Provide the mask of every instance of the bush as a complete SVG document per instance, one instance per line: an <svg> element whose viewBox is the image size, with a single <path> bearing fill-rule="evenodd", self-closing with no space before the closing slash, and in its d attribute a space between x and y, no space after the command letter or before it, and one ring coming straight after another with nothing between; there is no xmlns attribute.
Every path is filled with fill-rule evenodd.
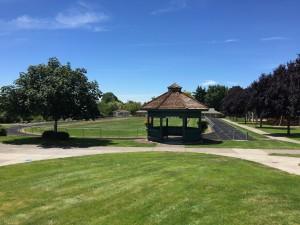
<svg viewBox="0 0 300 225"><path fill-rule="evenodd" d="M42 135L43 140L44 139L53 140L68 140L70 137L69 133L65 132L60 132L48 131L44 131Z"/></svg>
<svg viewBox="0 0 300 225"><path fill-rule="evenodd" d="M202 121L200 122L201 128L201 132L206 132L204 131L208 128L208 124L207 121Z"/></svg>
<svg viewBox="0 0 300 225"><path fill-rule="evenodd" d="M0 136L7 136L7 130L4 128L0 127Z"/></svg>

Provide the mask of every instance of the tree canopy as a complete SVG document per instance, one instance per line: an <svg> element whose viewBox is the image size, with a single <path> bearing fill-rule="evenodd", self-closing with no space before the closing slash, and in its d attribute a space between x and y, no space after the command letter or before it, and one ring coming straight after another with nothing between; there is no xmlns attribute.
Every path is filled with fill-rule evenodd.
<svg viewBox="0 0 300 225"><path fill-rule="evenodd" d="M220 109L221 111L222 101L227 94L228 90L229 89L225 86L221 85L213 85L208 87L207 92L205 96L205 103L208 107L213 108L214 108L219 111Z"/></svg>
<svg viewBox="0 0 300 225"><path fill-rule="evenodd" d="M285 65L279 65L271 74L263 74L247 88L243 90L240 88L234 87L230 89L228 94L223 101L223 110L228 115L240 115L243 110L245 114L249 111L254 112L260 119L260 126L262 126L262 119L266 117L284 117L287 123L287 133L290 134L290 124L292 119L296 119L300 114L300 55L294 60L289 62Z"/></svg>
<svg viewBox="0 0 300 225"><path fill-rule="evenodd" d="M62 65L57 58L50 58L47 64L42 64L29 66L28 71L21 73L13 86L5 87L1 88L1 97L5 103L5 109L10 113L18 114L22 117L25 117L29 115L41 115L46 119L52 119L55 121L54 130L57 131L57 120L70 118L75 119L95 119L99 114L97 106L97 102L101 95L97 82L94 81L90 82L86 75L87 71L83 68L72 69L70 64Z"/></svg>

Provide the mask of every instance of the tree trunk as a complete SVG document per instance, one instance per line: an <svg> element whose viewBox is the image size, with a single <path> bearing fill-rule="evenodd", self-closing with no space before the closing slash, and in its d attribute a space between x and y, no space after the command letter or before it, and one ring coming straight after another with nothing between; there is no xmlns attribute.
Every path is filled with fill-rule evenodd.
<svg viewBox="0 0 300 225"><path fill-rule="evenodd" d="M58 120L54 120L54 132L57 133L58 131Z"/></svg>
<svg viewBox="0 0 300 225"><path fill-rule="evenodd" d="M262 124L263 120L262 115L260 115L260 128L262 128Z"/></svg>
<svg viewBox="0 0 300 225"><path fill-rule="evenodd" d="M287 135L290 136L291 135L290 122L290 116L288 116L287 119Z"/></svg>
<svg viewBox="0 0 300 225"><path fill-rule="evenodd" d="M279 125L280 127L282 124L283 116L281 114Z"/></svg>
<svg viewBox="0 0 300 225"><path fill-rule="evenodd" d="M247 123L247 114L245 114L245 121L244 121L246 125Z"/></svg>

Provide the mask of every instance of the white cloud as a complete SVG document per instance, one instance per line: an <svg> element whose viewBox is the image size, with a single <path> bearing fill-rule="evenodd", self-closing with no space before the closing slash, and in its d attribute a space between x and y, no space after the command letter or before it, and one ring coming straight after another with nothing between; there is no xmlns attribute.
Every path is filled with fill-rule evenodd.
<svg viewBox="0 0 300 225"><path fill-rule="evenodd" d="M85 28L94 31L98 32L107 30L103 27L103 23L107 22L111 18L103 12L97 12L90 9L86 3L82 2L77 2L76 6L60 12L53 17L47 18L42 18L34 17L27 15L22 15L10 20L6 21L0 19L0 31L9 32L7 31L28 30L44 30L67 29L72 29Z"/></svg>
<svg viewBox="0 0 300 225"><path fill-rule="evenodd" d="M230 38L232 39L220 40L214 40L207 42L210 44L225 44L236 43L240 41L241 40L234 38Z"/></svg>
<svg viewBox="0 0 300 225"><path fill-rule="evenodd" d="M217 85L219 83L213 80L206 80L200 85L206 87L214 85Z"/></svg>
<svg viewBox="0 0 300 225"><path fill-rule="evenodd" d="M223 42L225 43L230 43L239 42L239 39L228 39Z"/></svg>
<svg viewBox="0 0 300 225"><path fill-rule="evenodd" d="M188 0L171 0L168 5L166 7L154 10L149 14L154 15L158 15L167 13L174 12L184 9L188 6L187 1Z"/></svg>
<svg viewBox="0 0 300 225"><path fill-rule="evenodd" d="M277 36L273 36L271 37L266 37L259 39L262 41L275 41L288 40L288 38L287 37Z"/></svg>

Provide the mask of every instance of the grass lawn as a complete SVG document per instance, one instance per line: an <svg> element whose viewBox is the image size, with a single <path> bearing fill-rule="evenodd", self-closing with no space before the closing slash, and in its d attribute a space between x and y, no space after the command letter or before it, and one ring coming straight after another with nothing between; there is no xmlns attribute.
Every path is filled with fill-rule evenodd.
<svg viewBox="0 0 300 225"><path fill-rule="evenodd" d="M272 153L269 155L276 156L280 156L293 157L300 158L300 154L288 154L276 153Z"/></svg>
<svg viewBox="0 0 300 225"><path fill-rule="evenodd" d="M68 132L72 137L102 137L106 138L111 137L146 137L146 129L145 125L146 119L143 117L131 117L127 118L117 118L101 120L93 121L76 122L66 123L59 123L59 130ZM53 126L51 124L38 127L34 127L25 129L28 133L40 134L44 131L53 129ZM182 126L182 120L178 118L169 118L169 126ZM197 127L197 120L195 119L188 120L188 125L191 127ZM154 122L154 126L159 126L159 120L155 118Z"/></svg>
<svg viewBox="0 0 300 225"><path fill-rule="evenodd" d="M230 158L200 154L178 153L132 153L130 154L115 154L56 160L36 162L4 167L0 168L0 224L55 224L59 225L74 224L90 225L107 224L112 225L137 224L150 225L203 224L254 225L299 224L300 212L300 177L291 175L250 162Z"/></svg>
<svg viewBox="0 0 300 225"><path fill-rule="evenodd" d="M101 146L105 146L128 147L153 147L157 144L153 143L144 143L131 139L106 139L84 138L71 138L70 140L66 141L57 141L43 140L42 138L38 137L28 137L12 136L8 136L6 137L0 137L0 142L5 143L3 144L24 145L38 145L44 147L55 147L70 148L74 147L81 148Z"/></svg>
<svg viewBox="0 0 300 225"><path fill-rule="evenodd" d="M244 141L226 140L222 141L218 141L204 140L204 142L200 144L190 144L186 146L191 147L199 147L218 148L231 148L252 149L293 149L298 150L300 149L300 145L298 144L290 143L281 141L267 140L261 140L253 139L255 140Z"/></svg>
<svg viewBox="0 0 300 225"><path fill-rule="evenodd" d="M128 118L110 119L92 121L75 122L67 123L59 123L59 130L68 132L72 137L99 137L103 138L108 137L142 137L146 136L145 118L141 117L132 117ZM25 131L32 133L40 134L44 131L53 129L53 124L43 126L39 127L34 127L25 129Z"/></svg>

